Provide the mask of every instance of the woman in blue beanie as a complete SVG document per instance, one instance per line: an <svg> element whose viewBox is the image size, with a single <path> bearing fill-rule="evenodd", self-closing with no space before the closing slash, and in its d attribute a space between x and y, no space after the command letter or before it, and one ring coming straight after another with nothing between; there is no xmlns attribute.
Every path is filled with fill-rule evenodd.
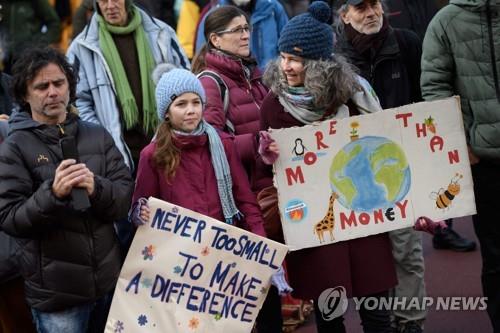
<svg viewBox="0 0 500 333"><path fill-rule="evenodd" d="M264 100L261 110L261 129L265 131L271 128L275 129L306 125L327 119L342 118L381 110L378 100L369 84L357 75L342 57L333 54L334 37L332 28L327 23L332 12L326 2L316 1L311 4L307 12L291 19L282 31L279 43L280 58L268 66L264 75L264 81L269 87L271 91ZM287 267L290 284L294 290L292 296L303 299L311 299L315 300L316 325L319 333L345 332L342 315L345 310L342 306L342 299L337 309L331 307L333 302L318 301L320 294L327 289L337 287L335 292L346 297L356 297L371 296L379 298L388 296L388 292L397 282L389 237L385 233L372 236L291 252L287 257ZM359 310L364 332L392 332L390 324L390 312L385 310L367 309L362 304ZM263 132L261 136L259 151L264 163L272 164L276 158L278 153L272 140ZM266 193L268 197L272 195L272 170L269 166L262 166L262 179L266 179L268 186L259 194Z"/></svg>

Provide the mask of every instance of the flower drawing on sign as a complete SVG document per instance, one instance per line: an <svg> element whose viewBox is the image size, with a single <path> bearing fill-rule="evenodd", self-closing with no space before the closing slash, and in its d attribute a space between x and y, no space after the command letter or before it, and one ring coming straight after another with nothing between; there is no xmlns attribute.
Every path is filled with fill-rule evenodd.
<svg viewBox="0 0 500 333"><path fill-rule="evenodd" d="M218 321L222 318L222 314L220 313L216 313L215 316L215 320Z"/></svg>
<svg viewBox="0 0 500 333"><path fill-rule="evenodd" d="M188 327L192 330L196 330L198 328L199 324L199 320L195 317L194 317L189 320Z"/></svg>
<svg viewBox="0 0 500 333"><path fill-rule="evenodd" d="M183 269L179 266L175 266L173 270L174 274L180 274L182 270Z"/></svg>
<svg viewBox="0 0 500 333"><path fill-rule="evenodd" d="M178 213L178 207L174 206L172 209L172 212L176 214Z"/></svg>
<svg viewBox="0 0 500 333"><path fill-rule="evenodd" d="M142 253L144 257L142 258L145 260L152 260L155 253L155 248L153 245L149 245L149 246L144 247L143 251L140 253Z"/></svg>
<svg viewBox="0 0 500 333"><path fill-rule="evenodd" d="M209 248L210 247L206 246L202 249L201 254L202 256L206 256L210 253Z"/></svg>
<svg viewBox="0 0 500 333"><path fill-rule="evenodd" d="M357 140L359 137L358 131L357 130L359 127L359 123L356 121L354 121L350 123L352 129L350 133L351 139L353 141Z"/></svg>
<svg viewBox="0 0 500 333"><path fill-rule="evenodd" d="M114 328L114 333L122 333L124 329L124 323L121 321L119 320L115 323Z"/></svg>
<svg viewBox="0 0 500 333"><path fill-rule="evenodd" d="M143 314L142 314L138 317L137 321L138 319L138 324L141 326L145 326L147 324L148 320L147 321L147 316Z"/></svg>

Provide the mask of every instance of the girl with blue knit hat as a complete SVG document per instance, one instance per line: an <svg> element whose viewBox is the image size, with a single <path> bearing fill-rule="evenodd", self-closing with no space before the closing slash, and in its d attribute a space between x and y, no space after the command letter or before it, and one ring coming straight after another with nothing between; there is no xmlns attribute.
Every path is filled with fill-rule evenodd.
<svg viewBox="0 0 500 333"><path fill-rule="evenodd" d="M250 188L245 172L235 151L233 140L229 135L220 134L210 125L203 120L202 113L206 102L204 89L196 76L189 71L164 64L157 68L153 76L159 79L155 91L158 116L160 123L154 140L142 150L137 173L137 179L133 202L139 201L138 214L133 221L140 224L147 219L149 211L140 198L155 197L231 224L235 224L260 235L265 236L260 212Z"/></svg>
<svg viewBox="0 0 500 333"><path fill-rule="evenodd" d="M150 213L146 198L152 196L239 227L261 236L266 236L263 226L262 216L254 194L251 190L247 175L241 163L234 144L234 139L230 135L217 131L201 117L206 101L205 92L198 78L188 70L175 68L167 63L156 68L153 78L157 83L155 91L158 115L160 122L156 135L152 142L141 151L130 218L136 226L148 222ZM283 293L290 289L279 270L271 280Z"/></svg>
<svg viewBox="0 0 500 333"><path fill-rule="evenodd" d="M269 128L275 129L302 126L329 119L338 119L360 114L381 111L378 100L370 85L356 74L348 63L341 57L334 53L334 30L326 23L331 15L331 9L325 2L315 1L309 7L308 12L292 18L282 30L278 45L281 57L269 65L264 75L264 81L269 87L271 91L264 100L261 108L261 128L259 152L263 163L268 164L261 169L261 183L270 186L260 191L269 197L273 195L272 170L271 165L279 154L275 143L266 132ZM346 311L347 297L371 296L379 299L388 296L388 290L396 285L397 281L390 243L387 233L311 248L290 252L287 257L287 267L290 284L294 290L292 296L302 299L311 299L315 300L316 325L319 333L345 332L342 314ZM360 314L364 332L392 332L389 311L369 308L361 304ZM333 296L337 296L337 304L331 300ZM280 226L280 218L277 214L276 223Z"/></svg>

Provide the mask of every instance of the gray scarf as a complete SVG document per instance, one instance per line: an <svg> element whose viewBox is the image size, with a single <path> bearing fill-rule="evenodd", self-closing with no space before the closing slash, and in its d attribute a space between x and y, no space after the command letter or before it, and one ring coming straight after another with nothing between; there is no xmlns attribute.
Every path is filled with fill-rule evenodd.
<svg viewBox="0 0 500 333"><path fill-rule="evenodd" d="M226 224L233 224L233 218L240 219L243 215L236 206L233 195L232 188L233 184L228 161L221 139L216 130L203 119L192 133L188 133L176 130L172 131L177 135L184 136L190 135L197 136L207 134L209 142L209 149L211 154L211 158L217 182L219 196Z"/></svg>

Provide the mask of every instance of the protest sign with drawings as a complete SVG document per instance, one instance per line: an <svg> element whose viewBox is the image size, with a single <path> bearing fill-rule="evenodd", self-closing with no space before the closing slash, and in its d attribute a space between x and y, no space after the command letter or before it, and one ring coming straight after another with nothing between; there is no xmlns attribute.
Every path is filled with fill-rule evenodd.
<svg viewBox="0 0 500 333"><path fill-rule="evenodd" d="M138 229L119 277L107 322L105 332L122 333L130 332L209 333L249 333L269 289L271 276L280 266L287 252L286 246L186 209L151 197L149 203L151 213L150 222Z"/></svg>
<svg viewBox="0 0 500 333"><path fill-rule="evenodd" d="M458 96L444 100L413 104L368 115L329 120L314 125L269 131L279 146L280 156L274 165L275 185L278 189L279 207L285 239L291 250L318 246L412 226L420 215L436 220L475 214L473 186L464 131Z"/></svg>

